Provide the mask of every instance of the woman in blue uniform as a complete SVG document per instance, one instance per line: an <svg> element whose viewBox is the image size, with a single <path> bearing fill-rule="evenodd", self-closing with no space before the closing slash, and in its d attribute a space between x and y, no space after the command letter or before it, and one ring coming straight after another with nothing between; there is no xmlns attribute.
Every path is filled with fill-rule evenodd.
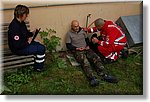
<svg viewBox="0 0 150 102"><path fill-rule="evenodd" d="M9 26L8 35L8 41L9 47L12 52L17 55L34 55L36 56L35 59L34 69L37 71L41 72L43 69L45 58L44 60L45 56L45 46L41 44L38 42L33 41L32 43L32 36L34 35L35 31L34 32L30 32L28 31L24 21L25 21L29 14L29 8L23 5L17 5L14 11L14 18L10 24Z"/></svg>

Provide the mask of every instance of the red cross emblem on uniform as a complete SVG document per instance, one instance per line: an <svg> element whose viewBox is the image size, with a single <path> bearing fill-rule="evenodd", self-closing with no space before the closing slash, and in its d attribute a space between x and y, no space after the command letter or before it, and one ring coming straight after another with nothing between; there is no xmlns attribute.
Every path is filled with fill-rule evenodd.
<svg viewBox="0 0 150 102"><path fill-rule="evenodd" d="M19 36L17 35L15 36L14 37L15 40L19 40Z"/></svg>

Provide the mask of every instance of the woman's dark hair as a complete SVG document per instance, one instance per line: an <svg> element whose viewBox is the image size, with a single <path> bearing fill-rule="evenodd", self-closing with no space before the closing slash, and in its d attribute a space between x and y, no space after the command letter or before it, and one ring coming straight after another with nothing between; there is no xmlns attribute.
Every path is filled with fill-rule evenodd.
<svg viewBox="0 0 150 102"><path fill-rule="evenodd" d="M23 16L23 14L29 14L29 8L27 6L23 5L17 5L14 12L14 16L18 18Z"/></svg>

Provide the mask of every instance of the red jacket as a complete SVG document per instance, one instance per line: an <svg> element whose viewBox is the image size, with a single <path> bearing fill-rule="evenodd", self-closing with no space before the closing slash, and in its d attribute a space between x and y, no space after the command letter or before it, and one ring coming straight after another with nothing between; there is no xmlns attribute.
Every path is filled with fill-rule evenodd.
<svg viewBox="0 0 150 102"><path fill-rule="evenodd" d="M125 45L127 41L126 38L126 37L121 28L111 21L105 21L105 23L103 27L101 29L100 33L103 40L99 40L98 44L102 45L100 46L105 46L105 47L116 44L119 45ZM89 28L88 31L89 33L96 32L99 30L95 27L91 28Z"/></svg>
<svg viewBox="0 0 150 102"><path fill-rule="evenodd" d="M100 32L101 35L100 35L102 39L103 39L98 41L99 47L98 48L99 51L105 56L105 58L110 58L110 59L113 59L116 60L118 58L118 56L120 54L120 50L122 50L124 46L126 45L126 42L127 42L126 37L121 28L111 21L105 21L105 23L104 26L102 27ZM89 33L96 32L99 30L96 27L93 27L93 28L88 28L88 31ZM113 54L116 54L113 56ZM111 57L112 55L113 57ZM115 55L116 57L114 57ZM108 56L109 56L109 57Z"/></svg>

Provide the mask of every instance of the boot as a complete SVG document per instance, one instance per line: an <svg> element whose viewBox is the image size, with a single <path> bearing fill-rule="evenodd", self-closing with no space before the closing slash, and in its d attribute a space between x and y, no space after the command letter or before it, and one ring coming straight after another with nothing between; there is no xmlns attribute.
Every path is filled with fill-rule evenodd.
<svg viewBox="0 0 150 102"><path fill-rule="evenodd" d="M121 58L127 58L129 54L129 53L128 49L124 49L120 51L120 54Z"/></svg>
<svg viewBox="0 0 150 102"><path fill-rule="evenodd" d="M95 87L99 85L99 83L97 79L95 78L97 77L93 77L90 81L90 85L93 87Z"/></svg>
<svg viewBox="0 0 150 102"><path fill-rule="evenodd" d="M102 76L102 80L103 80L110 83L118 83L118 81L116 77L106 74L105 74L103 75Z"/></svg>

